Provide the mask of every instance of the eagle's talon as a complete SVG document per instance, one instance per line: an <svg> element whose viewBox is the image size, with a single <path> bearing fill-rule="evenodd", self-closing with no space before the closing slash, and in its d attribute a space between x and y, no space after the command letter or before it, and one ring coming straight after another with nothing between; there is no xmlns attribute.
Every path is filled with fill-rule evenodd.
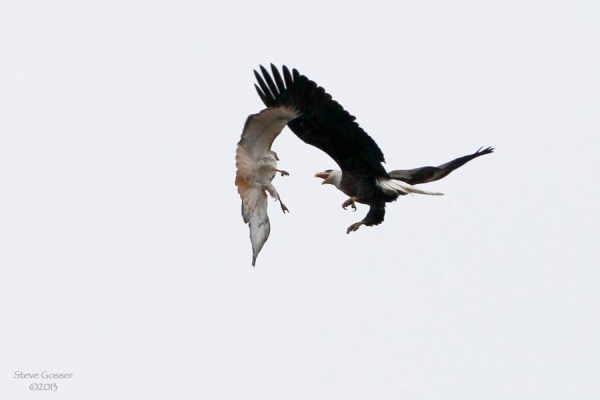
<svg viewBox="0 0 600 400"><path fill-rule="evenodd" d="M363 223L362 222L358 222L349 226L347 230L347 234L351 233L349 232L357 231L359 228Z"/></svg>
<svg viewBox="0 0 600 400"><path fill-rule="evenodd" d="M356 211L357 209L355 202L355 198L353 197L351 197L342 204L342 208L345 210L350 206L352 207L353 211Z"/></svg>

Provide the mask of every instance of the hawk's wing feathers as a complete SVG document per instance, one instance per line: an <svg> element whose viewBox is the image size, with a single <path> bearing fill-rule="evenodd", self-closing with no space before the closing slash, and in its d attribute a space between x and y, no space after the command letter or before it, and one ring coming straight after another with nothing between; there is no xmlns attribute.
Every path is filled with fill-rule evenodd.
<svg viewBox="0 0 600 400"><path fill-rule="evenodd" d="M253 252L253 258L252 265L254 266L258 255L270 235L270 224L267 211L268 203L267 192L272 194L276 192L272 186L271 182L275 175L277 168L277 156L271 150L272 143L290 120L296 118L299 114L295 108L287 106L282 106L264 109L260 113L251 115L246 120L241 137L236 150L236 176L235 183L242 201L242 216L245 223L249 224L250 236Z"/></svg>
<svg viewBox="0 0 600 400"><path fill-rule="evenodd" d="M257 114L253 114L248 117L245 123L240 141L238 142L238 146L244 147L252 156L256 160L258 159L270 150L273 142L289 121L295 118L299 115L295 108L287 106L281 106L265 109Z"/></svg>

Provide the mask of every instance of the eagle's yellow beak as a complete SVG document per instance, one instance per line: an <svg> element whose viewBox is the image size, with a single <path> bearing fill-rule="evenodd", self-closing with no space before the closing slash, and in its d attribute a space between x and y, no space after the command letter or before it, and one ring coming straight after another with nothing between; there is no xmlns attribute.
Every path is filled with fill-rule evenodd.
<svg viewBox="0 0 600 400"><path fill-rule="evenodd" d="M322 185L323 184L329 183L327 181L328 177L329 179L330 173L326 172L319 172L315 174L316 179L317 178L319 178L323 179Z"/></svg>

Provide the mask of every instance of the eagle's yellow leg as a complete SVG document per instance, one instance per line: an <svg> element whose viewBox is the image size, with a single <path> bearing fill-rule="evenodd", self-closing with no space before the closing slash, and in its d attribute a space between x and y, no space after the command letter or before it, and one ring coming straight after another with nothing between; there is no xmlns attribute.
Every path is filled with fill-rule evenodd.
<svg viewBox="0 0 600 400"><path fill-rule="evenodd" d="M356 199L356 197L349 197L342 205L342 207L345 211L350 205L353 209L353 211L356 211L357 208L355 203ZM355 230L359 228L354 229Z"/></svg>
<svg viewBox="0 0 600 400"><path fill-rule="evenodd" d="M347 234L349 234L351 232L356 231L358 230L360 226L364 224L363 222L358 222L349 226L347 230Z"/></svg>

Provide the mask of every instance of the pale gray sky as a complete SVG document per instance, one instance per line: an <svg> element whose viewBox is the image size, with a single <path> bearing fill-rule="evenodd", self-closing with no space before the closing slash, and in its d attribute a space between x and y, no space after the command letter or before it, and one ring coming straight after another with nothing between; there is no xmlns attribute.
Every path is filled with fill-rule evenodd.
<svg viewBox="0 0 600 400"><path fill-rule="evenodd" d="M341 2L320 0L297 3L111 1L107 2L7 2L0 7L0 246L1 281L0 392L13 399L37 398L30 383L57 383L56 399L188 398L217 399L600 399L599 189L600 77L600 5L591 1L426 2L400 1ZM336 166L327 155L303 143L286 129L273 146L290 176L274 182L292 213L285 215L271 202L272 233L253 269L247 227L242 223L234 180L234 151L246 117L264 107L253 89L253 69L271 62L294 67L327 89L381 146L390 169L437 165L489 145L497 151L424 188L445 193L445 197L407 196L389 205L385 224L346 235L346 227L366 215L365 205L355 213L340 208L345 196L314 178L313 173ZM75 373L71 380L14 379L15 371Z"/></svg>

